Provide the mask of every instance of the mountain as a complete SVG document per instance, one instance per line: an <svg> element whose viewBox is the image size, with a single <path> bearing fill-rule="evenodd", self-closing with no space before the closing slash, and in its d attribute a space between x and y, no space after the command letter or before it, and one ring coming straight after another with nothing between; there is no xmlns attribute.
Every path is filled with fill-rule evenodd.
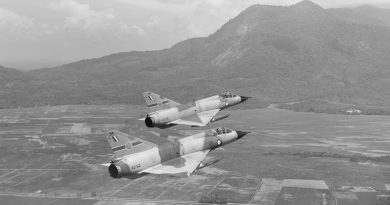
<svg viewBox="0 0 390 205"><path fill-rule="evenodd" d="M358 23L341 17L333 10L326 10L308 0L288 7L256 5L250 7L229 21L214 33L207 37L190 39L179 43L168 49L156 51L118 53L94 59L85 60L56 67L26 72L31 95L27 95L23 102L31 102L35 104L76 104L81 103L90 104L124 103L139 104L143 103L141 92L149 89L181 102L185 102L228 90L235 91L245 95L254 96L257 100L246 104L259 107L263 106L262 102L290 102L315 100L332 104L385 107L390 107L390 38L390 28L373 23ZM7 93L0 95L1 98L9 98ZM22 102L16 101L14 106ZM362 19L369 18L363 15Z"/></svg>
<svg viewBox="0 0 390 205"><path fill-rule="evenodd" d="M24 104L21 102L27 102L31 100L30 92L30 87L33 83L33 79L27 74L21 71L14 69L10 68L6 68L0 65L0 108L13 107L17 104L18 105L22 105L27 106L31 105L30 103Z"/></svg>

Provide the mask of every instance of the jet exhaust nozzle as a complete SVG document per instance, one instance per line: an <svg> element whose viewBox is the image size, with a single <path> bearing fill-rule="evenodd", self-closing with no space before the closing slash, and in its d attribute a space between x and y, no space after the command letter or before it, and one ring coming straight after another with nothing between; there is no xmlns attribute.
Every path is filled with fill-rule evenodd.
<svg viewBox="0 0 390 205"><path fill-rule="evenodd" d="M241 102L244 102L249 99L253 97L240 96L241 100Z"/></svg>
<svg viewBox="0 0 390 205"><path fill-rule="evenodd" d="M236 131L238 138L239 139L252 132L238 131Z"/></svg>
<svg viewBox="0 0 390 205"><path fill-rule="evenodd" d="M147 116L145 119L145 125L150 128L154 127L155 125L155 119L153 117Z"/></svg>
<svg viewBox="0 0 390 205"><path fill-rule="evenodd" d="M111 163L113 164L109 165L108 170L110 174L111 177L115 178L119 178L127 174L130 174L130 170L128 166L126 164L122 163Z"/></svg>

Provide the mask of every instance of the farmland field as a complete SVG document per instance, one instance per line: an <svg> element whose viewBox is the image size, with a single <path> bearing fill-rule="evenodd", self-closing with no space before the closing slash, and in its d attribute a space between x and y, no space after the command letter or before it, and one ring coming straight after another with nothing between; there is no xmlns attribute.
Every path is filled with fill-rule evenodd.
<svg viewBox="0 0 390 205"><path fill-rule="evenodd" d="M223 126L236 130L253 132L240 140L210 152L209 157L223 158L219 162L198 171L189 177L173 176L146 175L115 179L110 177L105 166L99 165L112 159L112 153L104 137L104 132L111 129L117 129L145 139L159 137L187 135L203 129L178 126L165 130L147 129L142 121L136 120L142 116L142 107L126 105L70 105L62 106L0 110L0 200L6 204L20 204L27 200L30 204L52 203L63 204L116 204L122 201L135 202L162 203L166 204L208 202L219 199L234 203L248 203L273 204L282 188L282 179L299 179L324 180L330 187L346 185L355 186L369 186L384 190L384 184L390 184L390 116L336 115L305 113L299 113L274 109L226 110L231 116L208 126L209 128Z"/></svg>

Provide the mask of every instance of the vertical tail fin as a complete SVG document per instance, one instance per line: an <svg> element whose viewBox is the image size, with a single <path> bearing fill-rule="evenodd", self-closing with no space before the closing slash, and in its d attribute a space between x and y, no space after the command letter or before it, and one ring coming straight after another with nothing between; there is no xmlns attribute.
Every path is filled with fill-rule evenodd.
<svg viewBox="0 0 390 205"><path fill-rule="evenodd" d="M180 105L180 103L174 101L167 98L161 97L157 94L150 91L148 91L143 93L143 96L145 100L148 107L150 108L161 107L161 106L168 107L172 107Z"/></svg>
<svg viewBox="0 0 390 205"><path fill-rule="evenodd" d="M115 130L106 133L106 138L112 150L115 154L115 157L118 158L140 151L145 150L150 147L151 144L143 140Z"/></svg>

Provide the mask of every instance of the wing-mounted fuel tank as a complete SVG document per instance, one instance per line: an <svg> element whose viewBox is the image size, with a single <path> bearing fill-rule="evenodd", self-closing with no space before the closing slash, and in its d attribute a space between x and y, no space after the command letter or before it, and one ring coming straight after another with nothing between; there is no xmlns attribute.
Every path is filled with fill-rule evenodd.
<svg viewBox="0 0 390 205"><path fill-rule="evenodd" d="M204 160L198 165L197 170L198 170L211 165L216 163L222 160L224 158L220 157L214 157L212 158L206 159Z"/></svg>
<svg viewBox="0 0 390 205"><path fill-rule="evenodd" d="M210 123L222 120L230 116L230 114L225 115L220 117L216 117L212 118L212 121L211 119Z"/></svg>
<svg viewBox="0 0 390 205"><path fill-rule="evenodd" d="M166 125L166 123L176 120L180 118L180 113L178 109L178 108L175 107L167 109L163 110L162 110L147 114L146 118L145 119L145 124L146 126L151 128L153 127L157 127Z"/></svg>

